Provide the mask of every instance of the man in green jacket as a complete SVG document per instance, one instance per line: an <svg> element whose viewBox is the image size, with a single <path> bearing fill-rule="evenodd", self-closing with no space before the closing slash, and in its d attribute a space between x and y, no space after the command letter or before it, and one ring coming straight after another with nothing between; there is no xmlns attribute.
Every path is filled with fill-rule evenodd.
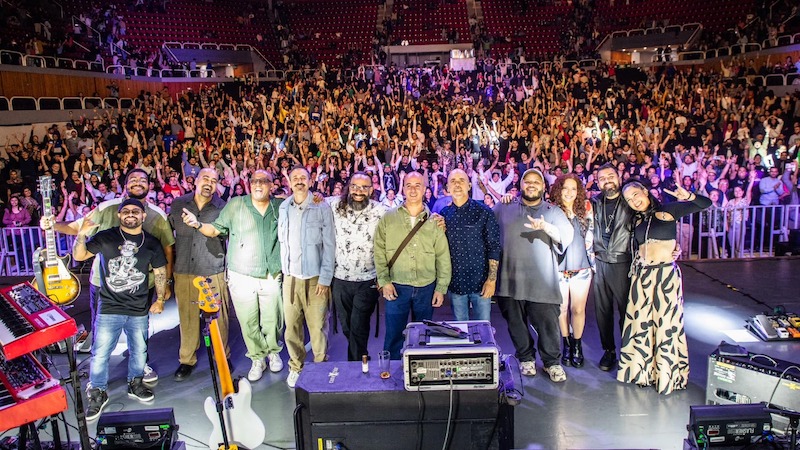
<svg viewBox="0 0 800 450"><path fill-rule="evenodd" d="M403 181L405 200L403 205L390 211L379 221L375 235L374 252L377 280L386 301L385 337L384 350L389 350L392 359L400 359L403 340L403 331L407 325L409 312L413 311L414 320L432 319L433 308L441 306L450 281L452 273L448 242L444 232L430 218L431 213L423 202L426 185L424 176L412 171ZM420 220L424 223L405 247L400 249L400 245ZM391 268L388 263L398 253Z"/></svg>

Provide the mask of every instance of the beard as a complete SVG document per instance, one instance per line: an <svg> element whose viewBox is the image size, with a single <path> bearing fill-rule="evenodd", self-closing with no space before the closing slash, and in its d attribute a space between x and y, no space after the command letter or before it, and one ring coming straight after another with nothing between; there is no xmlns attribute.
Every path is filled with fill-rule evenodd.
<svg viewBox="0 0 800 450"><path fill-rule="evenodd" d="M605 187L602 189L605 196L611 196L615 195L620 192L619 191L619 186L615 184L613 187L607 188Z"/></svg>
<svg viewBox="0 0 800 450"><path fill-rule="evenodd" d="M129 191L127 193L128 197L134 199L141 200L145 199L148 193L148 189L142 189L142 193L140 194L135 194Z"/></svg>
<svg viewBox="0 0 800 450"><path fill-rule="evenodd" d="M369 204L370 199L367 197L364 198L364 200L360 201L355 200L352 196L352 195L348 197L348 205L355 211L361 211L366 208Z"/></svg>
<svg viewBox="0 0 800 450"><path fill-rule="evenodd" d="M535 202L541 200L543 196L543 192L540 192L531 196L526 195L524 192L520 195L525 201L530 202Z"/></svg>

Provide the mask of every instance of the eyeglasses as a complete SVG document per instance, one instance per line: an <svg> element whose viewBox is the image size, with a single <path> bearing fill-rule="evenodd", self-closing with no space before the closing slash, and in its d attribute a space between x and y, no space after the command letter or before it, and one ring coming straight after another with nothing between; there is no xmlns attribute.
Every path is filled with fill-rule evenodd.
<svg viewBox="0 0 800 450"><path fill-rule="evenodd" d="M131 216L143 214L141 210L137 208L137 209L130 210L132 209L124 209L119 211L119 214L123 216Z"/></svg>
<svg viewBox="0 0 800 450"><path fill-rule="evenodd" d="M270 180L269 180L265 178L259 178L257 179L251 179L250 184L253 185L268 185L271 183Z"/></svg>
<svg viewBox="0 0 800 450"><path fill-rule="evenodd" d="M349 189L352 191L359 192L366 192L372 189L372 185L366 186L358 185L355 184L351 185Z"/></svg>

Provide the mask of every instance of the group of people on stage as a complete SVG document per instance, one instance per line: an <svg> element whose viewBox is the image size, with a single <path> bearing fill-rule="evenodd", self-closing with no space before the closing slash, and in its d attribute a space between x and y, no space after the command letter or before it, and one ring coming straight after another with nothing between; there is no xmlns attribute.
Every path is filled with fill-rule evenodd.
<svg viewBox="0 0 800 450"><path fill-rule="evenodd" d="M308 329L314 362L328 360L329 316L331 302L348 343L347 360L357 361L368 355L369 324L381 296L385 299L385 348L394 360L401 357L404 329L410 319L430 319L449 293L455 320L490 320L491 301L496 298L525 376L536 375L535 353L538 348L544 370L555 383L567 380L564 366L582 367L586 303L594 274L595 309L604 353L598 367L607 371L619 367L617 379L642 386L654 385L663 394L686 387L689 366L683 323L681 276L676 260L676 219L711 206L710 200L677 187L672 194L678 201L662 205L638 180L621 186L617 171L610 165L598 169L601 194L589 200L585 187L574 173L557 177L546 201L547 179L539 169L529 169L521 175L519 198L508 195L492 209L471 197L468 173L454 168L446 180L451 202L434 214L424 201L426 178L414 170L402 179L404 203L391 209L372 199L373 179L364 172L354 172L339 197L325 198L309 190L310 172L300 165L288 172L292 193L286 198L275 197L272 173L257 169L250 179L250 194L222 202L217 194L218 172L209 168L199 171L193 191L176 198L169 215L144 200L148 193L148 174L137 168L125 175L125 196L103 202L90 215L69 224L42 219L42 227L77 235L72 254L78 262L96 255L90 289L94 336L88 394L87 418L97 418L108 401L108 360L123 330L129 345L128 395L144 402L155 398L148 382L158 377L147 363L148 313L160 314L174 292L179 311L181 339L175 381L186 380L195 368L200 341L200 316L196 304L198 292L191 282L196 276L208 277L221 302L220 327L227 354L229 302L234 307L251 366L246 378L256 382L267 369L279 373L285 366L280 354L285 345L289 356L288 386L295 387L306 360L304 327ZM613 310L619 310L622 346L617 364ZM537 331L538 343L531 336L529 324Z"/></svg>

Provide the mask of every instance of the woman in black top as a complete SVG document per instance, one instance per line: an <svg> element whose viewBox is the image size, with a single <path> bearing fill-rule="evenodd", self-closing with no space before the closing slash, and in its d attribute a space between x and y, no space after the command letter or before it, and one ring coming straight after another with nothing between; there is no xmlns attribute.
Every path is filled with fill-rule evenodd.
<svg viewBox="0 0 800 450"><path fill-rule="evenodd" d="M634 243L638 246L631 269L631 287L622 334L622 345L617 376L618 381L645 386L654 385L660 394L668 394L677 389L686 389L689 371L688 350L683 321L683 305L682 276L673 256L676 246L676 221L682 217L708 208L712 202L706 197L698 196L678 186L675 191L663 191L679 199L675 202L661 205L640 182L632 182L622 187L622 194L627 203L635 212L633 228Z"/></svg>

